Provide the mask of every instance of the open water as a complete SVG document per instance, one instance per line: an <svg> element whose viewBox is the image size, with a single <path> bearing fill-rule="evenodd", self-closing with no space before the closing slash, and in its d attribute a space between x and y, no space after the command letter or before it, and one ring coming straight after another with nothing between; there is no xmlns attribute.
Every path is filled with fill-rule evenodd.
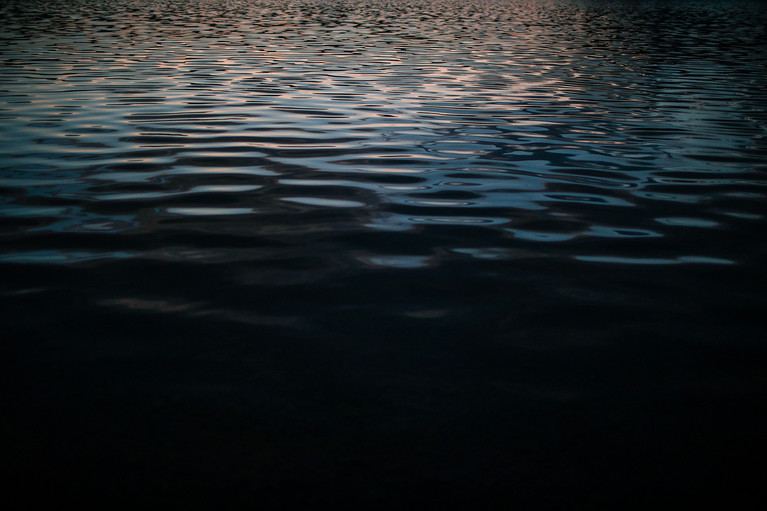
<svg viewBox="0 0 767 511"><path fill-rule="evenodd" d="M60 502L238 508L310 508L330 504L527 508L648 505L680 498L687 505L719 498L732 505L764 490L767 335L767 6L764 2L516 0L6 0L0 8L0 293L11 465L25 504L52 495Z"/></svg>

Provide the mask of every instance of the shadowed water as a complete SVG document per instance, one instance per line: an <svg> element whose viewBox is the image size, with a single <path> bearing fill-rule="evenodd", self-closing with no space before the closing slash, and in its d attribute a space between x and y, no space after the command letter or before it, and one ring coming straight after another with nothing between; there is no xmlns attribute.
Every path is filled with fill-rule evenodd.
<svg viewBox="0 0 767 511"><path fill-rule="evenodd" d="M257 501L267 505L360 499L364 502L473 502L483 495L511 503L617 502L638 492L649 502L668 492L685 500L753 491L763 472L737 470L762 453L767 211L767 9L763 2L631 2L547 0L392 0L94 1L4 2L0 7L0 288L14 407L14 464L73 498L116 493L162 502Z"/></svg>

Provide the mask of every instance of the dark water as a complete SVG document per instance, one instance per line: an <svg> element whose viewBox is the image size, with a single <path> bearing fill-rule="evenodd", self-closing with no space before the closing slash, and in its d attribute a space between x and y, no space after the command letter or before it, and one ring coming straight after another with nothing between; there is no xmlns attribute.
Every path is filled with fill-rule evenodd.
<svg viewBox="0 0 767 511"><path fill-rule="evenodd" d="M765 304L767 237L767 5L759 2L612 2L553 0L395 0L91 1L61 0L0 3L0 288L11 466L30 505L43 495L82 503L149 503L209 509L214 506L419 505L542 508L722 499L730 503L763 493L767 330Z"/></svg>

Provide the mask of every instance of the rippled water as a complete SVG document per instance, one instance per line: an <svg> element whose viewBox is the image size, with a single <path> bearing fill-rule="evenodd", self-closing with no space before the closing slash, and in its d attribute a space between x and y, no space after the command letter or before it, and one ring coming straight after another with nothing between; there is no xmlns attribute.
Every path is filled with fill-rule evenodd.
<svg viewBox="0 0 767 511"><path fill-rule="evenodd" d="M763 2L633 2L546 0L188 0L5 1L0 7L0 282L13 393L19 405L18 464L48 483L82 497L84 486L169 496L203 487L202 494L278 502L285 491L301 501L353 494L379 501L418 488L424 496L475 501L477 492L520 501L614 500L648 487L690 497L753 487L760 473L731 470L759 452L763 419L767 202L767 9Z"/></svg>

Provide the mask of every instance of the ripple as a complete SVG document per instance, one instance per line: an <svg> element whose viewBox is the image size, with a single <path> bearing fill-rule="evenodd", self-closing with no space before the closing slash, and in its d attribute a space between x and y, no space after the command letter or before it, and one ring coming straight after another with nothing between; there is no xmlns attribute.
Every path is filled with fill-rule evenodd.
<svg viewBox="0 0 767 511"><path fill-rule="evenodd" d="M575 256L575 258L582 261L615 264L640 265L673 265L687 263L728 265L735 263L731 260L702 256L680 256L676 258L638 258L614 256Z"/></svg>
<svg viewBox="0 0 767 511"><path fill-rule="evenodd" d="M247 208L233 208L211 207L173 207L166 210L168 214L188 216L211 216L234 215L240 215L251 214L255 210Z"/></svg>
<svg viewBox="0 0 767 511"><path fill-rule="evenodd" d="M0 2L0 331L8 399L3 402L14 476L61 500L149 499L189 508L320 508L332 501L402 501L404 496L434 504L515 501L499 508L561 508L570 501L597 509L632 496L647 501L744 500L765 484L753 461L764 442L767 258L767 5L761 0L4 0Z"/></svg>
<svg viewBox="0 0 767 511"><path fill-rule="evenodd" d="M360 202L346 200L332 199L317 197L283 197L282 200L302 204L318 206L341 208L360 207L365 205Z"/></svg>
<svg viewBox="0 0 767 511"><path fill-rule="evenodd" d="M0 262L15 263L38 264L69 264L100 260L120 259L132 257L131 254L123 252L95 252L73 251L47 250L42 250L38 251L10 253L8 254L0 254Z"/></svg>
<svg viewBox="0 0 767 511"><path fill-rule="evenodd" d="M429 252L502 260L519 253L586 262L643 261L647 264L697 264L707 261L753 262L763 248L751 232L764 226L766 94L759 84L766 73L764 38L742 36L759 33L766 14L753 3L729 8L708 1L674 6L675 24L659 23L670 15L658 7L581 1L470 2L396 0L388 4L350 1L351 10L310 0L239 2L192 1L183 9L136 0L103 3L104 9L61 0L55 17L36 4L5 11L0 88L0 186L3 190L0 217L19 244L51 232L76 234L79 251L58 238L46 250L86 254L107 235L129 247L161 234L164 243L218 254L223 233L249 237L254 243L293 242L303 233L328 251L321 251L328 266L391 260L387 241L358 257L358 238L400 234ZM582 255L582 243L602 243L604 252ZM708 248L699 256L687 256L691 242ZM706 23L711 32L699 38L698 23ZM731 254L734 238L745 248ZM450 259L435 258L428 268Z"/></svg>
<svg viewBox="0 0 767 511"><path fill-rule="evenodd" d="M657 218L656 221L667 225L673 226L696 227L715 227L719 225L719 223L714 221L698 218L691 218L676 217L672 218Z"/></svg>

